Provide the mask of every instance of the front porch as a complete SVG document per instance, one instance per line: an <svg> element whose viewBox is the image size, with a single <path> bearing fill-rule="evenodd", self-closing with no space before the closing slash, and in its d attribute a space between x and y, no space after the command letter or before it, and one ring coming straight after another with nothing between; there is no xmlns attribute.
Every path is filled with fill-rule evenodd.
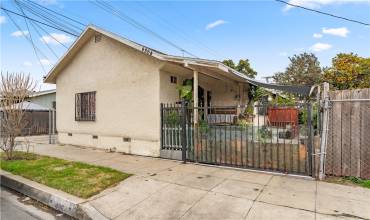
<svg viewBox="0 0 370 220"><path fill-rule="evenodd" d="M234 122L237 116L245 111L245 106L248 102L248 93L250 86L248 82L242 77L236 75L230 74L226 71L219 68L205 65L203 66L188 63L184 65L169 62L164 65L160 71L160 103L181 103L181 98L179 94L179 89L185 84L190 82L192 89L192 96L191 100L188 100L189 104L194 110L193 116L194 118L194 123L198 123L198 117L206 118L210 121L221 123L230 123ZM204 108L201 117L198 108ZM220 109L211 107L224 107Z"/></svg>

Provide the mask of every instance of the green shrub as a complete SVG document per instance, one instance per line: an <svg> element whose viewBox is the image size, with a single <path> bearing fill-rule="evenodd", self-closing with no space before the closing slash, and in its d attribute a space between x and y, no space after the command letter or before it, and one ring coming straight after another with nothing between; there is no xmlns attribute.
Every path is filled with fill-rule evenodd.
<svg viewBox="0 0 370 220"><path fill-rule="evenodd" d="M257 132L258 138L261 142L262 140L262 143L266 143L266 139L269 138L273 137L272 136L272 132L268 129L268 127L264 125L264 127L263 125L260 129L259 128Z"/></svg>
<svg viewBox="0 0 370 220"><path fill-rule="evenodd" d="M206 121L202 119L203 120L199 120L198 127L201 134L207 134L209 130L209 127L207 121Z"/></svg>
<svg viewBox="0 0 370 220"><path fill-rule="evenodd" d="M166 124L171 126L175 126L180 124L180 117L177 111L172 111L168 112L165 116L165 120L164 120Z"/></svg>
<svg viewBox="0 0 370 220"><path fill-rule="evenodd" d="M236 125L237 125L241 127L246 128L250 125L252 124L245 119L239 119L238 121L237 119Z"/></svg>

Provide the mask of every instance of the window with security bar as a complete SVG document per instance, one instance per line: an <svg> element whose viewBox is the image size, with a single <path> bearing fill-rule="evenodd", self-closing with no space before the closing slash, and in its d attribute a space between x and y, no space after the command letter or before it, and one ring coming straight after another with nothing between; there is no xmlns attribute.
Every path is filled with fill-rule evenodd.
<svg viewBox="0 0 370 220"><path fill-rule="evenodd" d="M79 93L75 94L75 121L95 121L96 107L96 92L94 91L92 92Z"/></svg>

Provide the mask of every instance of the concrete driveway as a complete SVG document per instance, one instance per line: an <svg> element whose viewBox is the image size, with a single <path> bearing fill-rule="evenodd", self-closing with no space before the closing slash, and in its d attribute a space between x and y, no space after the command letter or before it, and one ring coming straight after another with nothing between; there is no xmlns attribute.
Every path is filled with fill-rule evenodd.
<svg viewBox="0 0 370 220"><path fill-rule="evenodd" d="M183 164L178 161L128 155L117 153L107 153L103 151L69 146L37 144L34 149L36 153L105 166L130 173L135 175L122 182L118 186L109 189L94 197L90 198L88 202L107 218L112 219L262 219L370 219L370 190L365 188L346 186L316 181L311 179L261 173L243 170L244 171L191 164Z"/></svg>

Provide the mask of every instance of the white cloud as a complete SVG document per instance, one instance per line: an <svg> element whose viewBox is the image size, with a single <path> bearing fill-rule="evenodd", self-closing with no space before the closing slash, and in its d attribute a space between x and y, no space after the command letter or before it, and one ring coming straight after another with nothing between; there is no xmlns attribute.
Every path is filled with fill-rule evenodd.
<svg viewBox="0 0 370 220"><path fill-rule="evenodd" d="M323 36L323 35L319 33L315 33L314 32L313 37L319 39L317 38L322 38Z"/></svg>
<svg viewBox="0 0 370 220"><path fill-rule="evenodd" d="M288 53L286 52L281 52L280 51L279 56L285 56L283 57L288 56Z"/></svg>
<svg viewBox="0 0 370 220"><path fill-rule="evenodd" d="M314 45L310 47L310 51L311 50L315 52L319 52L330 49L331 47L332 49L332 45L324 43L318 43L314 44Z"/></svg>
<svg viewBox="0 0 370 220"><path fill-rule="evenodd" d="M0 16L0 24L1 24L5 23L6 19L6 17L4 16Z"/></svg>
<svg viewBox="0 0 370 220"><path fill-rule="evenodd" d="M205 29L208 30L212 29L216 27L227 23L226 21L219 19L221 20L217 20L213 22L208 24Z"/></svg>
<svg viewBox="0 0 370 220"><path fill-rule="evenodd" d="M70 43L72 40L73 39L69 36L64 34L54 33L49 34L51 35L46 35L41 37L40 40L45 43L50 44L59 44L59 42L62 43Z"/></svg>
<svg viewBox="0 0 370 220"><path fill-rule="evenodd" d="M12 33L11 32L11 36L18 37L25 36L29 34L29 32L27 31L16 31Z"/></svg>
<svg viewBox="0 0 370 220"><path fill-rule="evenodd" d="M290 0L289 3L292 4L310 8L315 9L319 8L322 6L335 4L339 4L358 3L365 3L370 4L370 0ZM284 8L284 10L288 10L294 8L293 6L287 5Z"/></svg>
<svg viewBox="0 0 370 220"><path fill-rule="evenodd" d="M47 59L40 59L40 63L43 65L50 65L51 63L51 61Z"/></svg>
<svg viewBox="0 0 370 220"><path fill-rule="evenodd" d="M322 28L322 33L336 36L343 37L347 37L347 36L350 31L345 27L340 27L342 28Z"/></svg>
<svg viewBox="0 0 370 220"><path fill-rule="evenodd" d="M28 61L26 61L22 64L25 66L32 66L32 62Z"/></svg>

